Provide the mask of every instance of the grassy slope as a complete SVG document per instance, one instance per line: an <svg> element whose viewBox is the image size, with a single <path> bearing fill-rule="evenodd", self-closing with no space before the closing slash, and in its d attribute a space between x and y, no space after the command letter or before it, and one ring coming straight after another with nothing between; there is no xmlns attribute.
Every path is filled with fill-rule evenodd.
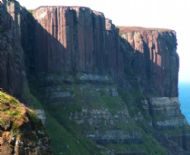
<svg viewBox="0 0 190 155"><path fill-rule="evenodd" d="M64 109L64 111L60 110L58 107L54 109L49 108L43 104L35 97L31 93L28 89L26 90L25 91L25 100L29 101L30 106L33 110L38 109L44 109L45 111L46 117L47 117L45 126L48 134L51 140L51 147L54 155L63 155L61 154L68 155L91 155L100 154L104 155L97 148L95 144L84 137L80 135L80 134L73 123L68 122L68 119L58 119L53 116L57 114L61 116L65 113L65 110L68 111L68 109ZM72 107L72 111L73 110L77 108ZM61 125L60 121L65 123Z"/></svg>
<svg viewBox="0 0 190 155"><path fill-rule="evenodd" d="M80 110L81 106L84 106L84 103L80 103L84 99L82 94L78 93L76 98L75 103L65 107L54 107L54 109L50 109L46 107L46 114L47 120L46 125L47 131L51 139L51 143L54 154L57 155L61 154L68 155L87 155L104 154L106 149L98 149L95 144L91 141L85 138L82 134L82 128L73 122L68 119L68 115L72 110L72 112ZM137 151L142 151L151 155L162 155L165 151L151 135L147 134L142 130L140 129L138 125L132 122L129 127L124 126L124 128L132 130L138 130L143 134L144 144L128 144L118 145L120 144L107 145L108 148L114 149L119 152L123 152L127 151L132 152L135 150ZM0 104L1 114L3 114L1 110L4 110L4 114L10 118L16 120L23 120L21 113L23 106L19 101L14 98L3 92L0 92ZM93 108L101 106L108 108L113 114L117 109L121 109L124 103L120 97L113 97L105 95L100 96L97 94L92 94L95 95L96 100L90 101ZM42 106L30 93L30 98L32 98L35 103L34 107L42 108ZM10 103L12 108L8 109L3 108L3 103ZM7 123L2 121L3 115L1 115L1 119L0 124ZM119 103L118 107L113 103ZM128 99L132 97L128 94ZM91 95L86 92L87 96ZM15 124L16 127L20 124ZM15 121L18 123L21 121Z"/></svg>
<svg viewBox="0 0 190 155"><path fill-rule="evenodd" d="M54 141L53 144L57 151L64 149L56 145L60 143L68 144L72 149L66 148L68 154L84 155L89 153L94 154L101 154L96 152L97 150L94 144L90 145L82 135L82 130L86 128L91 128L88 126L78 126L74 123L72 121L68 120L70 112L74 112L79 111L84 107L92 109L103 108L107 108L110 112L114 114L118 110L120 110L126 107L126 102L123 101L121 97L117 96L115 97L97 93L98 92L89 91L89 89L93 90L93 86L90 86L85 92L79 93L77 85L74 90L78 92L75 95L76 100L74 100L74 103L61 106L53 106L48 108L49 110L48 123L47 127L52 137L59 131L53 132L51 131L55 128L59 129L60 134L63 133L63 135ZM134 120L130 120L132 121L128 125L122 124L118 127L127 130L132 131L136 131L140 132L143 136L144 143L140 144L116 144L108 145L105 147L116 150L121 153L127 151L131 152L136 151L143 152L149 155L165 155L165 149L149 134L144 131L141 126L136 124ZM135 91L127 94L125 93L125 100L127 100L127 104L130 106L129 111L130 114L138 113L139 109L138 105L133 105L136 103L136 99L142 97L140 93ZM81 143L77 143L78 140ZM76 154L75 150L77 150L77 154ZM89 150L86 153L85 150ZM103 126L102 124L102 128L104 128Z"/></svg>
<svg viewBox="0 0 190 155"><path fill-rule="evenodd" d="M136 151L143 152L149 155L165 155L165 149L155 140L151 134L146 132L144 128L139 124L138 124L132 119L138 112L142 110L140 106L141 105L138 101L144 97L138 90L134 90L127 92L119 89L120 96L111 96L106 94L105 91L107 87L117 87L113 85L109 85L83 84L81 85L77 83L76 84L68 85L74 94L74 100L61 104L55 106L53 102L52 105L47 105L45 100L40 100L40 102L33 97L29 92L27 95L28 99L33 100L31 103L34 102L33 107L37 108L41 108L45 109L46 113L47 120L46 125L47 131L51 139L52 148L55 155L63 154L66 155L91 155L110 154L105 152L108 150L105 148L97 148L95 143L85 138L82 133L84 129L91 128L87 125L79 126L74 123L74 122L69 120L70 113L77 112L81 112L82 108L95 109L107 108L112 114L127 107L130 115L132 118L128 124L118 124L118 127L126 130L133 131L137 131L141 133L145 142L141 144L125 144L121 145L115 144L111 145L107 145L107 148L116 150L121 153L127 151L131 152L135 150ZM58 84L58 87L63 87L63 89L67 88L68 86ZM39 98L41 98L39 92L36 92L35 95ZM97 87L99 91L97 91Z"/></svg>
<svg viewBox="0 0 190 155"><path fill-rule="evenodd" d="M28 109L16 99L8 94L2 91L0 91L0 126L3 128L10 124L10 122L14 124L12 124L12 129L15 130L25 123L28 118L27 117L26 113L28 113L30 111L32 114L32 111L31 111Z"/></svg>
<svg viewBox="0 0 190 155"><path fill-rule="evenodd" d="M47 125L46 123L47 130L49 135L52 140L52 147L55 155L63 154L66 155L88 155L95 154L99 152L93 143L89 141L83 137L79 137L78 135L74 135L70 132L65 129L63 125L62 125L53 117L49 114L47 112ZM76 132L77 134L77 131Z"/></svg>

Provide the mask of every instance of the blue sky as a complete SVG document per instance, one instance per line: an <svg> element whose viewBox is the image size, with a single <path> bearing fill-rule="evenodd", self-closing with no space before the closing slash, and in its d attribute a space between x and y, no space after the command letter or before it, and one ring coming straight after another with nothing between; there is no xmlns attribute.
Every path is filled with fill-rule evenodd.
<svg viewBox="0 0 190 155"><path fill-rule="evenodd" d="M180 82L190 82L190 38L190 0L31 0L18 0L22 5L29 9L33 9L39 6L44 5L73 5L86 6L91 8L94 10L100 11L104 13L106 17L112 19L114 24L118 25L127 26L136 26L151 27L168 28L173 29L177 32L178 46L177 52L179 53L180 59L180 72L179 76Z"/></svg>

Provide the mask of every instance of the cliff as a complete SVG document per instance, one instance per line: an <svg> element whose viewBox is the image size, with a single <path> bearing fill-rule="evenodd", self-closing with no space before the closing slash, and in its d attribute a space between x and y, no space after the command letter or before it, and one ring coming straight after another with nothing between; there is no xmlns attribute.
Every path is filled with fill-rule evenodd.
<svg viewBox="0 0 190 155"><path fill-rule="evenodd" d="M77 72L100 73L104 73L113 72L119 69L117 62L117 57L119 48L118 44L119 38L117 37L118 29L112 24L110 20L105 19L104 15L101 13L93 11L88 8L82 7L41 7L33 11L33 14L37 22L38 23L34 23L34 29L33 33L34 41L34 51L37 53L33 53L35 56L34 65L37 72L46 72L44 73L53 72ZM38 57L44 57L44 62L36 58ZM54 53L56 49L56 56Z"/></svg>
<svg viewBox="0 0 190 155"><path fill-rule="evenodd" d="M179 63L179 59L176 50L177 43L176 39L176 35L175 31L171 30L163 29L150 29L146 28L124 27L120 27L120 33L121 37L127 41L133 49L134 54L134 58L132 64L133 69L140 78L142 84L144 88L147 88L146 92L147 91L153 95L158 96L163 96L174 97L178 96L178 79Z"/></svg>
<svg viewBox="0 0 190 155"><path fill-rule="evenodd" d="M20 24L16 24L20 34L15 43L22 49L18 52L20 56L20 63L14 62L16 64L20 64L18 68L23 71L21 83L24 83L24 97L19 86L20 97L28 102L32 106L36 105L40 107L47 131L52 140L52 147L54 154L75 154L79 155L88 154L98 154L119 155L123 154L138 155L154 155L158 154L163 155L183 155L188 154L190 150L189 135L190 130L185 118L180 111L180 106L178 98L178 81L179 59L176 50L177 43L175 31L166 29L152 29L136 27L117 27L101 13L85 7L44 6L29 12L21 7L19 12L20 18ZM0 86L10 92L8 83L2 82ZM6 79L9 77L4 69L1 73L0 78ZM42 112L44 106L46 118ZM10 53L9 50L5 49L5 53ZM14 47L12 41L9 46ZM6 63L11 59L5 59ZM9 70L7 66L6 70L15 73ZM13 35L12 30L9 34ZM4 60L4 56L0 59ZM12 53L14 59L14 52Z"/></svg>
<svg viewBox="0 0 190 155"><path fill-rule="evenodd" d="M10 1L4 1L4 0L0 2L0 89L1 87L0 94L0 155L13 155L29 154L33 155L46 154L51 154L49 146L49 139L41 122L37 117L34 111L31 110L26 107L15 98L2 91L2 89L19 98L23 100L26 92L25 91L27 88L27 81L25 71L24 56L24 52L21 43L21 11L22 9L18 2Z"/></svg>
<svg viewBox="0 0 190 155"><path fill-rule="evenodd" d="M37 22L34 27L34 43L32 46L36 49L33 49L35 57L32 61L34 67L37 73L41 72L45 73L56 72L58 73L63 72L82 72L96 74L110 74L115 77L120 76L124 82L124 67L126 63L123 57L127 50L130 54L125 56L132 62L126 70L132 69L135 74L137 74L145 91L153 93L158 96L169 96L174 97L178 95L178 73L179 67L178 56L176 52L176 39L175 32L171 30L155 30L139 28L129 28L121 27L120 30L113 25L110 20L106 19L103 14L83 7L41 7L33 11L33 14ZM127 42L122 45L121 40L118 34L119 30L121 35ZM36 58L43 57L44 61ZM126 50L125 48L132 48ZM56 50L56 56L54 53Z"/></svg>

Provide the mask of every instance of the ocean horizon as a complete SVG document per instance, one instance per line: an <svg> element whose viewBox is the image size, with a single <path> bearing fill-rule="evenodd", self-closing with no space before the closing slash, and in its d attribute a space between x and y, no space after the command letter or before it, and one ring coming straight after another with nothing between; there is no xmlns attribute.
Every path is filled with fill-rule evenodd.
<svg viewBox="0 0 190 155"><path fill-rule="evenodd" d="M181 106L180 107L182 112L185 116L189 124L190 124L190 82L188 83L182 82L184 83L180 82L179 85L179 97Z"/></svg>

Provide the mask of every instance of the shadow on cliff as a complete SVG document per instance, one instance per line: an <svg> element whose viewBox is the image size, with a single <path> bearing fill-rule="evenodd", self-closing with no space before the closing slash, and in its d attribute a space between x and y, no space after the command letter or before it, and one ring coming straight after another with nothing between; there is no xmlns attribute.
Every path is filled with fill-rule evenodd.
<svg viewBox="0 0 190 155"><path fill-rule="evenodd" d="M178 55L175 66L171 67L171 64L174 63L172 59L176 58L176 54L175 56L168 60L164 60L164 55L162 58L159 54L161 53L155 53L155 46L151 50L148 46L143 40L143 52L135 49L128 41L120 36L121 43L123 44L122 49L123 56L126 61L124 65L125 65L125 73L126 79L131 79L136 80L137 83L139 83L143 90L143 91L146 95L153 96L163 96L174 97L178 96L178 87L176 87L176 83L178 83L178 78L176 74L179 72L171 69L173 68L175 69L179 67L179 64ZM163 51L167 53L169 51Z"/></svg>
<svg viewBox="0 0 190 155"><path fill-rule="evenodd" d="M22 90L24 83L25 79L24 62L23 50L21 46L20 30L19 23L19 14L20 8L18 2L6 1L5 2L4 0L0 2L0 87L4 90L17 97L20 98L22 97ZM11 3L15 3L15 5L11 7Z"/></svg>
<svg viewBox="0 0 190 155"><path fill-rule="evenodd" d="M25 63L27 66L27 72L30 74L36 74L34 75L41 74L46 74L54 72L57 73L63 71L63 67L66 65L64 61L66 52L66 48L54 37L45 29L34 19L33 15L26 10L25 9L22 18L22 46L25 52ZM39 45L41 46L36 46Z"/></svg>

